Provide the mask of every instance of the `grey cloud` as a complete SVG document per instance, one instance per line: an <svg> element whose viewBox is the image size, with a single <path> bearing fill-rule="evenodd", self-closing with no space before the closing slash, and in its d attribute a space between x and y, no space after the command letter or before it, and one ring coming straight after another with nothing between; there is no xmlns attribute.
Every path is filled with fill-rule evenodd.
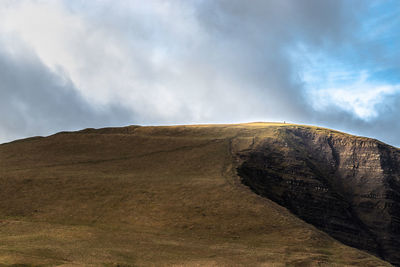
<svg viewBox="0 0 400 267"><path fill-rule="evenodd" d="M98 127L110 124L114 124L129 123L129 112L118 107L108 107L104 110L92 106L83 99L75 89L73 83L66 77L62 77L52 72L42 64L32 51L27 50L20 55L13 55L0 48L0 114L0 133L1 141L5 141L28 136L48 134L63 130L71 130L89 127Z"/></svg>
<svg viewBox="0 0 400 267"><path fill-rule="evenodd" d="M372 136L390 144L395 146L400 147L400 125L399 121L400 107L400 93L395 95L389 96L378 106L378 111L381 115L369 122L362 125L364 127L354 126L361 128L362 132L369 136Z"/></svg>
<svg viewBox="0 0 400 267"><path fill-rule="evenodd" d="M216 71L226 72L228 69L232 78L240 77L238 83L254 97L263 100L260 105L264 103L265 109L261 106L257 107L259 114L277 118L289 118L296 121L308 121L313 112L303 94L303 85L298 76L299 68L292 60L288 51L296 45L302 42L321 50L329 48L335 44L340 44L347 40L351 39L351 33L359 26L356 22L353 7L358 3L354 1L350 4L346 1L320 1L316 0L298 1L221 1L202 1L197 10L198 17L203 25L212 37L213 45L204 49L208 55L213 55L210 50L217 54L219 59L216 63Z"/></svg>
<svg viewBox="0 0 400 267"><path fill-rule="evenodd" d="M400 137L398 133L400 132L400 125L398 121L398 114L400 114L400 94L389 96L377 107L378 116L369 120L364 120L357 117L353 114L345 111L333 105L326 108L326 110L316 113L311 122L317 125L335 129L357 135L371 137L395 146L400 147Z"/></svg>

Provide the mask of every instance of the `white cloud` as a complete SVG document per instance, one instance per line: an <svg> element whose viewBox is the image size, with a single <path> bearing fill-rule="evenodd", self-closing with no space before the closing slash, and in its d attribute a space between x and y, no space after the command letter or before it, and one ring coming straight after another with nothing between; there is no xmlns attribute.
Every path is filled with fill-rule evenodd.
<svg viewBox="0 0 400 267"><path fill-rule="evenodd" d="M83 96L92 104L101 106L117 103L138 112L146 113L150 121L159 121L168 120L181 121L189 117L201 119L207 108L203 98L211 98L202 79L208 79L209 71L194 64L191 60L198 60L201 55L196 55L198 46L202 46L206 34L199 26L190 6L185 5L178 1L143 1L118 2L111 1L93 2L84 7L73 1L77 5L76 9L68 9L69 1L20 1L13 3L3 4L0 19L0 34L9 38L3 38L3 45L12 48L16 45L10 41L18 39L33 50L45 65L58 74L68 76ZM93 11L96 16L90 16ZM197 106L194 110L190 106Z"/></svg>
<svg viewBox="0 0 400 267"><path fill-rule="evenodd" d="M319 88L316 90L310 90L309 95L313 105L316 110L326 110L335 106L341 109L352 113L361 119L368 120L374 119L380 115L378 108L382 103L384 103L387 97L400 93L400 84L385 84L368 81L368 73L364 71L358 74L358 78L354 80L354 73L349 73L341 71L331 73L329 78L326 80L326 84L330 87L323 88ZM338 79L338 77L345 77L345 79ZM335 87L335 80L337 84ZM345 80L345 85L343 82Z"/></svg>

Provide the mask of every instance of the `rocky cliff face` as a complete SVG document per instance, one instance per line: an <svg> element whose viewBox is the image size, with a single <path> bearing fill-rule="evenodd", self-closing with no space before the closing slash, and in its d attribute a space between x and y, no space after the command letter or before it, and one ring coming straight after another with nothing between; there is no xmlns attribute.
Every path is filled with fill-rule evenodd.
<svg viewBox="0 0 400 267"><path fill-rule="evenodd" d="M237 154L239 164L237 169L243 183L249 186L253 191L274 201L287 208L299 217L324 231L345 244L368 251L400 267L400 151L376 140L351 136L335 132L319 131L303 127L289 127L278 130L278 138L266 139L260 142L252 149L243 151Z"/></svg>

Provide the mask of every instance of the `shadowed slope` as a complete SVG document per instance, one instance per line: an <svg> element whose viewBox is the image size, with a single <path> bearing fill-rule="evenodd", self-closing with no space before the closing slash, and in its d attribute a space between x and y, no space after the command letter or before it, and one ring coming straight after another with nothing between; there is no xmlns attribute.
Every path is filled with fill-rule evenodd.
<svg viewBox="0 0 400 267"><path fill-rule="evenodd" d="M281 129L276 137L271 140L265 138L251 150L239 153L243 162L238 169L244 183L248 185L256 192L273 200L286 207L301 218L348 245L369 251L395 264L400 266L400 219L400 151L376 140L352 136L322 129L315 129L298 126Z"/></svg>
<svg viewBox="0 0 400 267"><path fill-rule="evenodd" d="M142 266L151 264L158 265L246 265L285 266L285 264L303 266L333 265L374 266L390 265L364 252L345 246L291 214L288 210L265 198L258 196L241 183L235 169L240 163L236 156L258 146L262 140L274 140L282 128L295 126L259 123L261 124L180 126L172 127L140 127L136 126L95 130L89 129L72 133L61 133L45 138L36 138L0 145L0 241L0 263L6 264L81 265L117 265Z"/></svg>

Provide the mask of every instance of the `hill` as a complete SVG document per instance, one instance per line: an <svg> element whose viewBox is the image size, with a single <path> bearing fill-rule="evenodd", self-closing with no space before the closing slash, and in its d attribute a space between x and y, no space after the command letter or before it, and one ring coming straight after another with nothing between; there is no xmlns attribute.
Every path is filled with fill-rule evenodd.
<svg viewBox="0 0 400 267"><path fill-rule="evenodd" d="M273 123L251 123L253 124L146 127L132 126L120 128L88 129L76 132L63 132L45 138L37 137L0 145L0 263L4 265L81 266L241 266L391 266L379 257L398 265L398 207L399 151L376 140L353 136L323 128Z"/></svg>

